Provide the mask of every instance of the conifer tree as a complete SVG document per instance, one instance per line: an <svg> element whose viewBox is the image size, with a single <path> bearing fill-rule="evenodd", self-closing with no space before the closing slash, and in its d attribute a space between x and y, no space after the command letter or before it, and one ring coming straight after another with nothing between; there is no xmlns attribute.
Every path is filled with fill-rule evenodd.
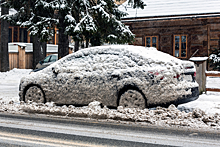
<svg viewBox="0 0 220 147"><path fill-rule="evenodd" d="M85 40L90 43L94 46L96 45L100 45L104 43L127 43L132 42L134 38L134 34L121 22L121 18L127 14L118 10L118 5L116 5L114 0L27 0L8 0L8 6L17 10L17 14L5 16L8 20L15 21L19 25L28 27L31 35L35 35L39 36L43 40L49 40L52 35L51 29L56 26L59 30L59 34L58 57L60 58L68 54L68 36L72 36L75 42L75 51L79 50L78 49L78 43ZM130 3L133 3L133 7L135 8L139 7L143 9L144 5L142 0L129 0Z"/></svg>
<svg viewBox="0 0 220 147"><path fill-rule="evenodd" d="M214 70L220 71L220 49L216 48L213 50L212 49L211 56L210 54L209 59L210 67Z"/></svg>

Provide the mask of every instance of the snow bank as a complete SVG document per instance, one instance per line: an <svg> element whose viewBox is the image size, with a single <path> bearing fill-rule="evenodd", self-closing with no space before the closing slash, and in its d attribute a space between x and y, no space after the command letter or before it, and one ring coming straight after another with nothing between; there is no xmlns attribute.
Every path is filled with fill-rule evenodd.
<svg viewBox="0 0 220 147"><path fill-rule="evenodd" d="M21 113L27 113L42 114L60 116L64 116L68 118L75 117L79 117L95 119L102 119L122 121L141 122L146 125L149 124L163 126L167 126L186 127L196 129L202 128L209 129L215 129L220 130L220 114L216 113L217 114L207 114L200 109L195 109L191 112L187 113L183 111L178 110L174 105L171 105L167 108L158 107L154 110L146 109L143 110L135 108L124 108L120 106L116 109L118 110L110 109L105 106L102 108L100 102L95 101L84 107L75 107L71 105L67 107L65 105L61 107L57 106L53 103L40 104L38 103L22 103L19 105L15 105L12 101L8 104L0 103L0 112Z"/></svg>
<svg viewBox="0 0 220 147"><path fill-rule="evenodd" d="M21 77L25 75L28 75L31 71L33 69L19 69L15 68L11 70L6 72L0 72L0 84L3 83L15 83L19 84L20 80Z"/></svg>
<svg viewBox="0 0 220 147"><path fill-rule="evenodd" d="M29 74L31 70L32 69L17 69L15 68L7 72L0 72L0 101L8 102L12 100L17 103L19 103L19 99L18 95L19 89L20 78Z"/></svg>
<svg viewBox="0 0 220 147"><path fill-rule="evenodd" d="M149 109L140 110L138 109L131 109L119 107L117 110L109 109L106 107L101 108L98 102L90 103L88 107L80 107L68 106L59 107L52 103L40 104L32 103L28 104L22 103L20 104L18 100L18 87L21 77L28 75L31 70L29 69L14 69L8 72L0 72L0 112L5 113L27 114L28 113L44 114L57 116L74 117L90 118L101 119L104 121L112 120L127 121L137 122L139 121L144 124L151 124L165 126L169 126L199 128L213 128L219 130L220 122L219 118L220 110L220 93L213 93L209 92L205 94L200 95L199 99L195 101L180 105L177 110L174 106L170 106L168 109L159 107L154 109L155 110ZM8 83L10 83L12 87L7 87Z"/></svg>

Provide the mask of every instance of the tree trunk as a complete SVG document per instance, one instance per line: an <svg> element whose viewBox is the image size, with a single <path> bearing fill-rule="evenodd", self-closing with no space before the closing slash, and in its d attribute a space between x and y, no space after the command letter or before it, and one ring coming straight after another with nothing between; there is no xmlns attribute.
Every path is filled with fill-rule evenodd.
<svg viewBox="0 0 220 147"><path fill-rule="evenodd" d="M61 15L63 14L59 14L59 24L60 22L59 27L59 36L58 51L58 59L59 59L69 54L69 44L68 35L67 35L63 32L65 32L66 25L65 27L64 20L64 16ZM58 12L61 13L63 12Z"/></svg>
<svg viewBox="0 0 220 147"><path fill-rule="evenodd" d="M75 52L79 50L79 41L75 41L74 49L74 53Z"/></svg>
<svg viewBox="0 0 220 147"><path fill-rule="evenodd" d="M86 48L90 47L89 46L89 39L86 39Z"/></svg>
<svg viewBox="0 0 220 147"><path fill-rule="evenodd" d="M45 42L40 42L41 46L43 51L42 52L43 56L42 54L42 58L45 58L47 55L46 56L47 52L47 43Z"/></svg>
<svg viewBox="0 0 220 147"><path fill-rule="evenodd" d="M40 40L37 36L33 36L33 67L34 69L39 62L40 61L45 57L44 53L43 52L43 48L42 50L41 44L39 40Z"/></svg>
<svg viewBox="0 0 220 147"><path fill-rule="evenodd" d="M1 37L0 52L0 56L1 62L0 60L1 64L0 62L1 71L4 72L9 71L9 58L8 49L8 45L9 31L8 33L9 23L7 21L2 19L1 22ZM1 15L9 14L9 9L5 7L1 6ZM2 3L6 1L4 0L2 0Z"/></svg>

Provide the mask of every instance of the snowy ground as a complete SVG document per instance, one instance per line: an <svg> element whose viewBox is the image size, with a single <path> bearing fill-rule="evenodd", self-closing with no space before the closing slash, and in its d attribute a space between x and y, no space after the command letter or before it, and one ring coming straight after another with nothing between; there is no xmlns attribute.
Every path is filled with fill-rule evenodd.
<svg viewBox="0 0 220 147"><path fill-rule="evenodd" d="M0 100L6 102L14 101L15 103L19 103L19 98L18 93L19 89L19 85L21 77L22 77L30 73L31 71L31 69L18 69L14 68L16 69L11 70L8 72L0 72Z"/></svg>
<svg viewBox="0 0 220 147"><path fill-rule="evenodd" d="M220 92L210 92L208 91L205 95L205 93L199 96L199 98L195 101L190 102L185 104L180 105L177 107L181 110L185 110L186 112L188 111L192 111L192 109L199 108L205 112L210 114L214 114L216 113L220 114ZM220 78L216 77L207 77L206 87L209 88L220 88Z"/></svg>
<svg viewBox="0 0 220 147"><path fill-rule="evenodd" d="M60 107L56 106L52 103L42 104L24 104L19 102L18 91L19 84L20 78L28 74L31 70L18 69L14 69L8 72L0 72L0 112L23 113L34 113L55 115L71 117L87 117L91 118L119 120L124 121L143 122L158 125L176 126L183 127L185 126L195 128L212 128L220 130L220 93L214 92L209 92L205 94L200 95L199 99L195 101L184 104L178 106L178 110L173 104L168 108L164 108L158 107L154 109L149 110L149 109L142 110L134 109L124 109L120 107L116 110L112 110L105 107L103 108L100 107L98 102L94 102L87 107L77 108L73 106L65 107L67 106ZM207 78L207 87L211 87L220 88L220 78L213 78L209 77L211 78Z"/></svg>

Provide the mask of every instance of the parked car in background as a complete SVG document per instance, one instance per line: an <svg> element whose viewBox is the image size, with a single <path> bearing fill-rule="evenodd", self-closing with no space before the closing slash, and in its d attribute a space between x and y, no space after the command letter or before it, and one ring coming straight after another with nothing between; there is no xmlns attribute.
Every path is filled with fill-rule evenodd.
<svg viewBox="0 0 220 147"><path fill-rule="evenodd" d="M39 103L51 102L52 101L58 104L88 105L92 101L98 101L107 106L114 107L120 106L127 107L144 108L158 106L167 106L171 104L177 105L183 103L197 99L199 95L198 89L198 85L193 78L190 80L186 77L188 70L186 70L187 65L194 69L194 64L191 62L185 62L167 54L159 51L154 48L150 48L137 46L123 45L113 45L111 46L102 46L83 49L68 55L47 67L39 71L22 78L20 82L19 91L20 100L25 102L32 101Z"/></svg>
<svg viewBox="0 0 220 147"><path fill-rule="evenodd" d="M40 63L37 64L35 69L39 69L44 68L48 66L58 60L58 54L50 54L52 55L48 55L47 58L46 56L44 60L38 62Z"/></svg>

